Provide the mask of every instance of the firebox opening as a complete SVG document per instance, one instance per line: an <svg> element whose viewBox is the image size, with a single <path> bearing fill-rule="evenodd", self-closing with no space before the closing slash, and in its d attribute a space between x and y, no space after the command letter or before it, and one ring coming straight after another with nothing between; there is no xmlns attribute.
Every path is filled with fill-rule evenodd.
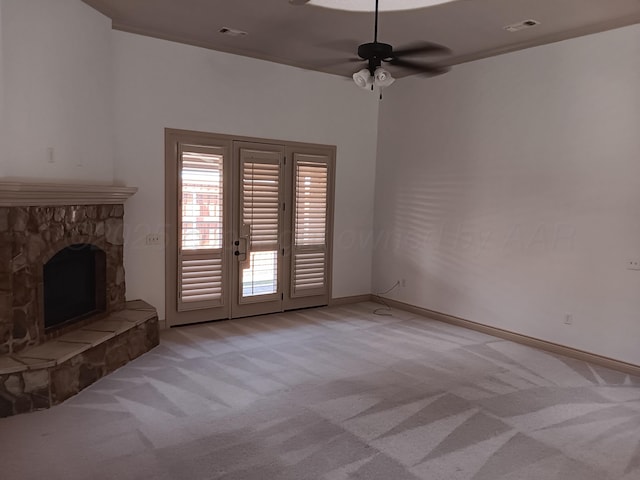
<svg viewBox="0 0 640 480"><path fill-rule="evenodd" d="M57 328L81 319L98 312L105 311L106 301L106 253L94 245L86 244L74 244L60 251L45 264L43 273L44 287L44 316L45 330Z"/></svg>

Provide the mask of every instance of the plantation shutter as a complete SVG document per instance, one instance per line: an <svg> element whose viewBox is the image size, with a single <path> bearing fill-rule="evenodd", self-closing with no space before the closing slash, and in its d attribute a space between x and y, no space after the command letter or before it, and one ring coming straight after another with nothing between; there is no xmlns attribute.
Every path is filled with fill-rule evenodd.
<svg viewBox="0 0 640 480"><path fill-rule="evenodd" d="M224 294L223 279L224 266L223 247L224 232L223 223L223 178L224 148L218 147L181 145L179 153L179 189L178 193L179 205L178 299L177 311L185 311L210 308L223 305Z"/></svg>
<svg viewBox="0 0 640 480"><path fill-rule="evenodd" d="M243 223L249 226L250 234L250 251L264 251L277 250L279 246L279 224L280 202L279 187L280 167L278 163L269 163L254 160L243 162L242 201L242 211Z"/></svg>
<svg viewBox="0 0 640 480"><path fill-rule="evenodd" d="M241 191L240 206L241 238L247 245L247 256L242 270L240 303L263 301L273 298L280 298L278 292L279 278L278 257L281 246L280 232L281 228L282 192L281 152L241 148Z"/></svg>
<svg viewBox="0 0 640 480"><path fill-rule="evenodd" d="M294 158L294 206L292 260L291 297L303 297L328 294L327 283L328 262L329 176L329 160L326 156L295 153Z"/></svg>

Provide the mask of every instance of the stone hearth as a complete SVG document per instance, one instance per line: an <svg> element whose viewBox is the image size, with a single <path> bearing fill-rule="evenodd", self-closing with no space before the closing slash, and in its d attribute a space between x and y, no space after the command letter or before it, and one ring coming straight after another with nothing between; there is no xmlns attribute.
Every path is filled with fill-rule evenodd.
<svg viewBox="0 0 640 480"><path fill-rule="evenodd" d="M104 376L157 346L159 342L158 319L156 309L142 301L126 302L125 308L51 340L13 355L0 356L0 417L44 409L59 404Z"/></svg>
<svg viewBox="0 0 640 480"><path fill-rule="evenodd" d="M123 266L123 220L125 200L135 192L135 188L87 185L56 185L0 182L0 416L30 411L59 403L101 377L152 348L158 343L158 319L154 308L143 302L125 305L125 274ZM104 299L99 312L62 326L45 330L44 315L43 270L45 264L60 251L79 244L88 245L99 250L106 260L103 273L104 281L98 283L105 291L100 293Z"/></svg>

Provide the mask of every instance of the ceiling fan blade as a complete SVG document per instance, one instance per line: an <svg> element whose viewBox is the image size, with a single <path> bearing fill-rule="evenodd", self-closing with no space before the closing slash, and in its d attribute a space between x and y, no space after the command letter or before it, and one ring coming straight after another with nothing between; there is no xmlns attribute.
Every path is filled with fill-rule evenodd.
<svg viewBox="0 0 640 480"><path fill-rule="evenodd" d="M359 58L354 57L352 58L332 59L322 60L319 62L315 62L319 65L323 67L329 67L341 65L354 63L363 62L363 60Z"/></svg>
<svg viewBox="0 0 640 480"><path fill-rule="evenodd" d="M451 69L448 67L425 64L397 58L393 58L388 62L389 64L429 76L436 76L446 73Z"/></svg>
<svg viewBox="0 0 640 480"><path fill-rule="evenodd" d="M328 42L323 43L317 46L319 47L335 51L351 54L355 54L357 51L360 42L356 40L350 40L344 39L342 40L336 40Z"/></svg>
<svg viewBox="0 0 640 480"><path fill-rule="evenodd" d="M394 49L393 53L395 57L404 56L420 55L433 54L450 54L451 50L444 46L435 43L427 42L420 42L398 49Z"/></svg>

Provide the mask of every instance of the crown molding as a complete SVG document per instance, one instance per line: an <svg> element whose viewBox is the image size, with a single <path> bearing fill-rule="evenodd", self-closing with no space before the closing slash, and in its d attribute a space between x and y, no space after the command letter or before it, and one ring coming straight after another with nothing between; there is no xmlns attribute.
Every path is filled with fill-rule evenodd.
<svg viewBox="0 0 640 480"><path fill-rule="evenodd" d="M27 206L74 205L122 204L129 198L137 192L137 187L131 187L108 185L76 184L16 182L0 182L0 207Z"/></svg>

